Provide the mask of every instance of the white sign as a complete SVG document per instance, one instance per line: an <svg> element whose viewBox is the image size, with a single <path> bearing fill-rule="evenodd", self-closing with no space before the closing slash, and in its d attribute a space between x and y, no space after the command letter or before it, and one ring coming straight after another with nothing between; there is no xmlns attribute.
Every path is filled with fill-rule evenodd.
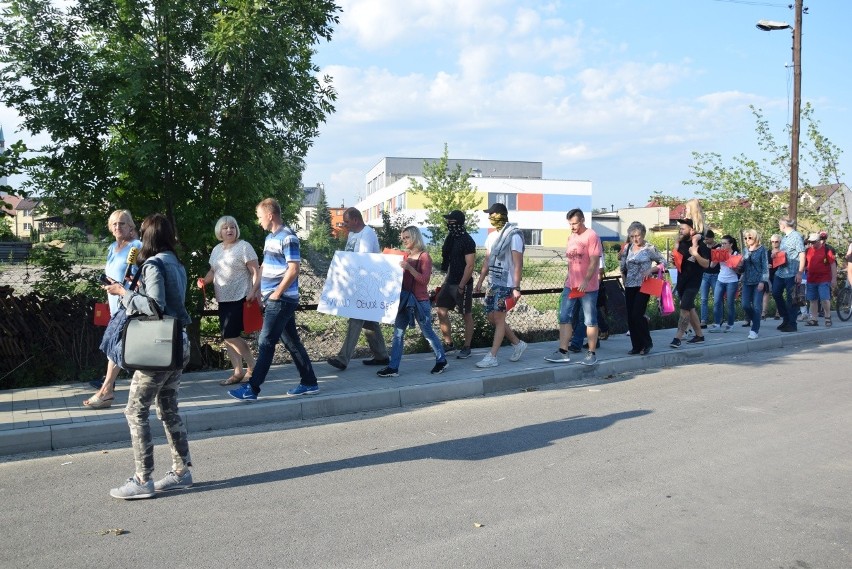
<svg viewBox="0 0 852 569"><path fill-rule="evenodd" d="M373 254L337 251L333 257L319 301L317 311L323 313L390 324L394 322L397 314L401 290L403 270L400 266L401 256L390 254Z"/></svg>

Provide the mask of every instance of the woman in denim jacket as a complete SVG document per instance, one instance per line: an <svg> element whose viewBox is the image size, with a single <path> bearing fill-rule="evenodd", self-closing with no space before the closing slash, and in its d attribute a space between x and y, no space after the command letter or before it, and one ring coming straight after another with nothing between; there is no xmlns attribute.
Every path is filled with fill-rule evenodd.
<svg viewBox="0 0 852 569"><path fill-rule="evenodd" d="M743 233L745 248L742 264L743 268L742 285L742 307L747 318L751 323L751 329L748 335L748 339L757 339L760 327L763 298L768 289L769 270L768 255L761 242L760 234L754 229L746 229Z"/></svg>
<svg viewBox="0 0 852 569"><path fill-rule="evenodd" d="M190 487L192 483L190 469L191 463L186 429L178 412L178 393L183 368L172 371L156 371L136 370L132 378L125 414L129 425L135 462L135 472L122 487L111 489L110 496L121 499L137 499L153 497L156 492ZM146 217L141 226L142 247L138 258L141 274L138 291L127 291L119 284L110 285L108 292L121 296L121 302L129 315L143 314L153 316L160 312L178 319L185 326L192 322L185 308L185 294L187 286L186 272L175 253L176 237L171 223L163 214L154 214ZM172 457L172 468L165 477L155 483L152 478L154 463L152 437L149 422L150 406L155 404L164 426ZM189 361L189 343L185 330L183 336L183 366Z"/></svg>

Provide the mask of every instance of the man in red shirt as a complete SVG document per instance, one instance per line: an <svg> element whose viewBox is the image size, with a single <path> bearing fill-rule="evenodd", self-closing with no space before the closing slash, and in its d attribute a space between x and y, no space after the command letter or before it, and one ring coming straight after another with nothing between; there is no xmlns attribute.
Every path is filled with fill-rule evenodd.
<svg viewBox="0 0 852 569"><path fill-rule="evenodd" d="M807 248L805 260L807 275L806 298L809 302L809 319L806 326L817 326L819 308L818 303L822 303L822 308L825 315L825 326L830 327L832 323L830 312L831 291L836 287L837 267L834 251L828 248L821 239L819 233L813 232L808 236L808 242L811 246Z"/></svg>

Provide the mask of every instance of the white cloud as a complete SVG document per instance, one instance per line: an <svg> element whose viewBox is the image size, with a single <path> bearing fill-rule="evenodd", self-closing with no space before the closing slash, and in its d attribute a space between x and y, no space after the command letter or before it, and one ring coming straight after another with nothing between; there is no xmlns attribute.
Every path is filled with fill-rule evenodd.
<svg viewBox="0 0 852 569"><path fill-rule="evenodd" d="M505 28L505 22L497 13L501 2L494 0L411 0L404 2L397 0L340 0L341 9L339 32L344 38L352 37L360 47L376 50L400 41L413 41L423 34L434 32L451 33L463 30L493 31Z"/></svg>

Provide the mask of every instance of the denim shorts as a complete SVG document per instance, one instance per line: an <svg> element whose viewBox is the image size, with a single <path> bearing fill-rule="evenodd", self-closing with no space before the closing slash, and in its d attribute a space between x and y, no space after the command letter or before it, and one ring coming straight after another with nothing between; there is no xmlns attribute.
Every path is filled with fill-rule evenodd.
<svg viewBox="0 0 852 569"><path fill-rule="evenodd" d="M592 291L586 291L582 297L573 299L568 297L570 289L566 287L561 294L560 301L559 324L568 324L572 322L572 316L575 304L579 302L582 309L586 326L597 326L597 306L598 290Z"/></svg>
<svg viewBox="0 0 852 569"><path fill-rule="evenodd" d="M484 298L485 310L486 314L493 312L506 312L506 299L512 295L513 288L504 286L491 285L488 289Z"/></svg>
<svg viewBox="0 0 852 569"><path fill-rule="evenodd" d="M826 283L806 283L806 300L811 301L823 301L830 300L830 285L827 281Z"/></svg>

